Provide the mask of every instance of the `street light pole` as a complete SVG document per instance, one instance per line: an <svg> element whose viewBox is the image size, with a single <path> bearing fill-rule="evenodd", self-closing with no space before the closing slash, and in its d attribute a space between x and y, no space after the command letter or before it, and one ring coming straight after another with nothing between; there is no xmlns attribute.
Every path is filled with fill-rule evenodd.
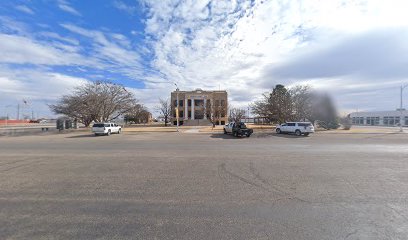
<svg viewBox="0 0 408 240"><path fill-rule="evenodd" d="M174 84L176 87L176 100L177 98L176 102L177 100L176 109L176 114L177 128L177 132L179 132L179 89L177 84L175 82Z"/></svg>
<svg viewBox="0 0 408 240"><path fill-rule="evenodd" d="M403 118L402 120L403 114L403 91L407 86L408 88L408 84L404 85L403 84L400 88L400 110L399 108L400 112L400 132L403 132L403 128L402 126Z"/></svg>

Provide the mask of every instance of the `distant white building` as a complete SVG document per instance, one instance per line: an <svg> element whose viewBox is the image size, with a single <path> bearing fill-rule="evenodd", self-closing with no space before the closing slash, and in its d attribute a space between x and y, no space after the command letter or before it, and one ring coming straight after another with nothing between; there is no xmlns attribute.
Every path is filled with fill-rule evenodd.
<svg viewBox="0 0 408 240"><path fill-rule="evenodd" d="M386 111L364 112L356 112L349 114L353 125L367 125L390 126L398 126L401 124L404 126L408 126L408 111L404 109L401 111L397 110L393 111Z"/></svg>

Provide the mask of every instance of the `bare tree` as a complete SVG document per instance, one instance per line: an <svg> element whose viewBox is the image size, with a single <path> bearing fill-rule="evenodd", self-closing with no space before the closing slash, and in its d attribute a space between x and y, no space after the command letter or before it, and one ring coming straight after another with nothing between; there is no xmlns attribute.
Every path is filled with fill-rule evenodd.
<svg viewBox="0 0 408 240"><path fill-rule="evenodd" d="M165 125L166 127L168 123L172 113L172 108L171 103L169 99L165 99L159 98L159 105L156 107L157 109L163 117L165 121Z"/></svg>
<svg viewBox="0 0 408 240"><path fill-rule="evenodd" d="M113 120L129 112L138 102L135 97L134 94L128 91L121 85L99 80L98 82L90 82L82 85L75 88L72 94L62 96L60 100L55 104L49 106L52 111L57 114L62 114L77 119L87 127L93 121L103 122Z"/></svg>
<svg viewBox="0 0 408 240"><path fill-rule="evenodd" d="M217 122L220 123L221 119L225 117L227 114L228 110L226 105L219 102L217 104L213 102L207 102L206 111L207 118L211 123L214 128Z"/></svg>
<svg viewBox="0 0 408 240"><path fill-rule="evenodd" d="M150 113L145 106L144 106L140 104L136 104L130 111L130 112L126 114L124 118L126 122L132 122L136 124L143 123L147 123L149 120L151 114Z"/></svg>
<svg viewBox="0 0 408 240"><path fill-rule="evenodd" d="M263 94L263 99L252 104L252 112L259 116L268 118L269 122L273 122L276 121L280 123L293 119L292 118L293 111L292 106L292 100L290 94L286 88L282 85L276 85L272 92Z"/></svg>
<svg viewBox="0 0 408 240"><path fill-rule="evenodd" d="M292 107L293 113L292 120L299 121L306 121L306 119L311 119L311 117L313 110L313 103L315 98L315 94L314 94L309 86L305 86L300 85L293 87L289 90L289 93L292 99Z"/></svg>
<svg viewBox="0 0 408 240"><path fill-rule="evenodd" d="M295 86L288 91L283 85L277 85L271 93L264 94L262 99L256 102L252 105L253 113L259 116L268 118L271 122L276 121L281 123L285 121L305 121L307 120L313 122L318 121L323 127L330 129L339 127L338 121L337 112L332 100L329 95L315 92L308 86Z"/></svg>
<svg viewBox="0 0 408 240"><path fill-rule="evenodd" d="M237 108L232 108L230 111L229 117L229 121L231 122L235 122L237 123L241 122L241 119L243 119L245 115L245 110Z"/></svg>

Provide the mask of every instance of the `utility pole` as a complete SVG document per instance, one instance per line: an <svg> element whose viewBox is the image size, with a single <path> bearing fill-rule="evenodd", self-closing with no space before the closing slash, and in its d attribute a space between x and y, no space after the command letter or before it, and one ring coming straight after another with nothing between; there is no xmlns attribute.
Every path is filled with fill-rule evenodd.
<svg viewBox="0 0 408 240"><path fill-rule="evenodd" d="M400 88L400 110L399 108L400 112L400 132L403 132L403 128L402 126L403 118L402 120L403 114L403 91L407 86L408 88L408 84L404 85L403 84Z"/></svg>
<svg viewBox="0 0 408 240"><path fill-rule="evenodd" d="M6 115L6 122L5 120L6 128L8 126L9 114L8 108L13 106L11 105L7 105L6 107L5 105Z"/></svg>
<svg viewBox="0 0 408 240"><path fill-rule="evenodd" d="M250 115L250 109L249 104L247 109L248 111L248 116L247 114L248 119L247 117L247 123L249 123Z"/></svg>
<svg viewBox="0 0 408 240"><path fill-rule="evenodd" d="M19 120L20 112L20 105L18 102L17 109L17 120Z"/></svg>

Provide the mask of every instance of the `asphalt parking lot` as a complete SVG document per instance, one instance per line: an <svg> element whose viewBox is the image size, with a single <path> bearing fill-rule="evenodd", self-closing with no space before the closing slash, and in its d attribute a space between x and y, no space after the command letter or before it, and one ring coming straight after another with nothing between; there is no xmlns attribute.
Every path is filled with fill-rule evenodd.
<svg viewBox="0 0 408 240"><path fill-rule="evenodd" d="M87 133L75 133L38 136L10 137L0 137L0 239L349 239L408 239L408 134L339 134L319 133L309 137L300 137L258 132L250 138L236 138L220 134L178 133L133 133L95 137Z"/></svg>

